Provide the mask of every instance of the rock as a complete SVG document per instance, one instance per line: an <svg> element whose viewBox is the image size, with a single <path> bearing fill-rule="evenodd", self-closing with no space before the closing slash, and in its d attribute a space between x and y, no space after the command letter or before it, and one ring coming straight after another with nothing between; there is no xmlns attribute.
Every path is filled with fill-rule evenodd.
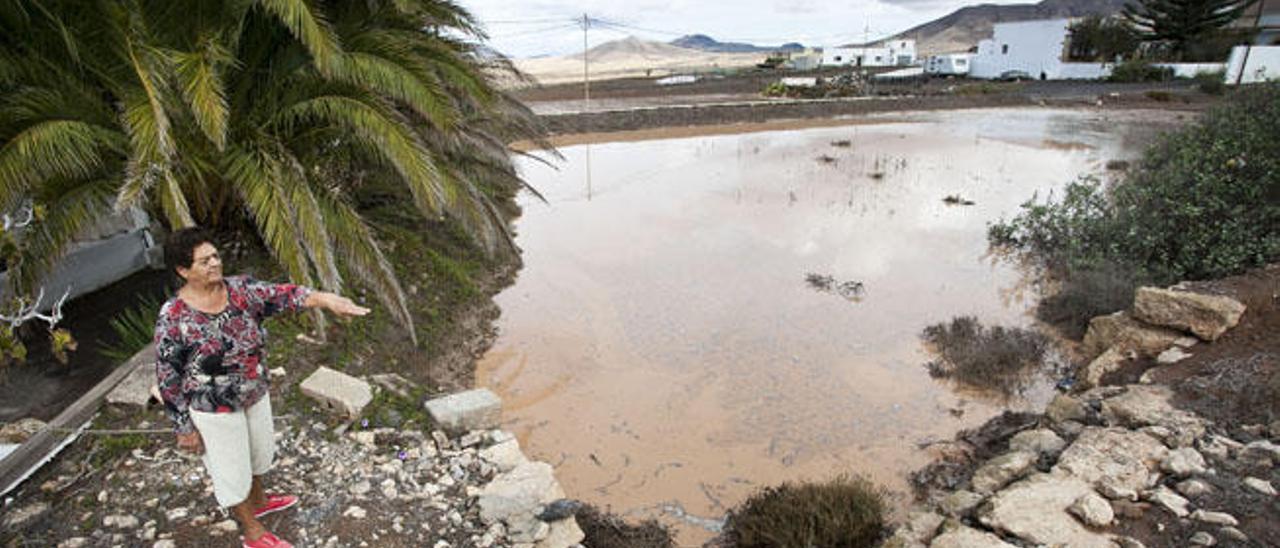
<svg viewBox="0 0 1280 548"><path fill-rule="evenodd" d="M1044 455L1056 456L1065 448L1066 442L1051 430L1044 428L1024 431L1013 436L1009 442L1010 450L1027 452Z"/></svg>
<svg viewBox="0 0 1280 548"><path fill-rule="evenodd" d="M1091 320L1083 341L1082 350L1088 358L1092 359L1102 354L1109 349L1114 349L1122 355L1132 352L1143 357L1154 357L1173 345L1182 335L1176 331L1143 323L1137 320L1125 310L1108 315L1095 317Z"/></svg>
<svg viewBox="0 0 1280 548"><path fill-rule="evenodd" d="M1280 462L1280 445L1264 440L1259 440L1244 445L1242 450L1244 459L1249 460L1253 460L1266 459L1272 462Z"/></svg>
<svg viewBox="0 0 1280 548"><path fill-rule="evenodd" d="M959 518L967 516L971 510L978 506L985 498L984 496L967 490L957 490L946 495L938 504L939 508L945 513L951 516Z"/></svg>
<svg viewBox="0 0 1280 548"><path fill-rule="evenodd" d="M1124 393L1102 401L1102 416L1109 424L1123 426L1136 429L1146 426L1161 426L1169 429L1172 434L1171 439L1164 440L1180 447L1188 447L1205 434L1207 422L1195 414L1173 407L1171 403L1173 392L1167 385L1127 385Z"/></svg>
<svg viewBox="0 0 1280 548"><path fill-rule="evenodd" d="M24 443L32 436L44 429L46 425L45 422L32 418L25 418L0 426L0 444L20 444Z"/></svg>
<svg viewBox="0 0 1280 548"><path fill-rule="evenodd" d="M1078 547L1113 547L1114 543L1105 535L1093 532L1080 523L1067 512L1068 507L1085 495L1092 492L1090 485L1080 478L1047 474L1035 474L1012 485L991 497L979 512L979 522L998 531L1006 532L1029 543Z"/></svg>
<svg viewBox="0 0 1280 548"><path fill-rule="evenodd" d="M1102 377L1109 373L1119 370L1128 358L1126 352L1118 347L1113 347L1108 349L1084 366L1078 377L1081 382L1082 387L1088 388L1098 386L1101 382Z"/></svg>
<svg viewBox="0 0 1280 548"><path fill-rule="evenodd" d="M1184 478L1188 476L1204 474L1206 464L1202 456L1194 448L1184 447L1170 451L1161 463L1161 470L1180 478Z"/></svg>
<svg viewBox="0 0 1280 548"><path fill-rule="evenodd" d="M510 523L509 532L509 539L516 543L536 543L549 537L551 526L546 523L528 516L523 516L519 519L515 519Z"/></svg>
<svg viewBox="0 0 1280 548"><path fill-rule="evenodd" d="M1114 519L1114 512L1110 503L1101 496L1093 492L1088 492L1072 503L1068 510L1072 514L1079 518L1086 525L1099 528L1109 526Z"/></svg>
<svg viewBox="0 0 1280 548"><path fill-rule="evenodd" d="M496 394L486 389L475 389L429 400L425 404L427 411L436 423L451 433L458 434L473 430L481 430L493 428L498 424L501 414L501 401Z"/></svg>
<svg viewBox="0 0 1280 548"><path fill-rule="evenodd" d="M549 531L545 538L537 542L535 548L566 548L577 545L585 539L585 534L579 526L575 518L570 518L551 523Z"/></svg>
<svg viewBox="0 0 1280 548"><path fill-rule="evenodd" d="M934 548L1017 548L1013 545L1005 542L992 533L981 531L962 525L936 536L930 546Z"/></svg>
<svg viewBox="0 0 1280 548"><path fill-rule="evenodd" d="M1203 438L1196 440L1195 445L1202 454L1220 460L1224 460L1228 458L1233 451L1237 451L1243 448L1243 444L1229 438L1213 434L1211 434Z"/></svg>
<svg viewBox="0 0 1280 548"><path fill-rule="evenodd" d="M1259 493L1270 496L1277 496L1277 491L1268 481L1254 477L1247 477L1243 480L1243 484L1247 487Z"/></svg>
<svg viewBox="0 0 1280 548"><path fill-rule="evenodd" d="M166 511L166 519L171 522L178 521L186 518L189 514L189 509L185 507L176 507Z"/></svg>
<svg viewBox="0 0 1280 548"><path fill-rule="evenodd" d="M1201 510L1196 510L1189 516L1194 520L1217 525L1232 526L1238 525L1238 520L1233 516L1229 514L1221 512L1216 512Z"/></svg>
<svg viewBox="0 0 1280 548"><path fill-rule="evenodd" d="M20 529L34 520L48 512L50 508L49 504L42 502L37 502L12 510L7 510L0 521L3 529Z"/></svg>
<svg viewBox="0 0 1280 548"><path fill-rule="evenodd" d="M1146 493L1146 499L1164 508L1180 518L1189 516L1189 501L1163 486L1160 486Z"/></svg>
<svg viewBox="0 0 1280 548"><path fill-rule="evenodd" d="M1122 548L1146 548L1144 544L1136 539L1126 536L1117 536L1112 539Z"/></svg>
<svg viewBox="0 0 1280 548"><path fill-rule="evenodd" d="M349 493L354 496L359 497L364 495L372 490L372 483L366 480L363 480L350 485L348 488Z"/></svg>
<svg viewBox="0 0 1280 548"><path fill-rule="evenodd" d="M517 440L513 439L482 449L479 453L480 457L486 461L494 464L500 472L507 472L528 461L520 448Z"/></svg>
<svg viewBox="0 0 1280 548"><path fill-rule="evenodd" d="M1175 485L1175 489L1184 496L1195 498L1211 491L1212 489L1209 485L1203 481L1196 479L1187 479Z"/></svg>
<svg viewBox="0 0 1280 548"><path fill-rule="evenodd" d="M465 449L477 446L483 441L483 435L479 432L470 432L460 437L459 442L459 446Z"/></svg>
<svg viewBox="0 0 1280 548"><path fill-rule="evenodd" d="M1178 346L1173 346L1158 355L1156 358L1157 363L1166 365L1176 363L1193 356Z"/></svg>
<svg viewBox="0 0 1280 548"><path fill-rule="evenodd" d="M1219 534L1223 537L1238 543L1246 543L1250 540L1248 536L1237 528L1230 526L1219 528Z"/></svg>
<svg viewBox="0 0 1280 548"><path fill-rule="evenodd" d="M103 520L103 525L108 528L127 529L135 529L140 525L140 521L137 517L130 515L108 515Z"/></svg>
<svg viewBox="0 0 1280 548"><path fill-rule="evenodd" d="M906 522L896 529L893 536L897 545L902 546L921 546L926 545L937 535L938 531L944 520L942 516L930 511L913 510L909 514Z"/></svg>
<svg viewBox="0 0 1280 548"><path fill-rule="evenodd" d="M371 383L396 395L402 398L410 399L417 386L416 384L400 375L393 373L370 375L369 379Z"/></svg>
<svg viewBox="0 0 1280 548"><path fill-rule="evenodd" d="M227 519L212 525L213 532L216 534L236 533L240 530L237 524L233 519Z"/></svg>
<svg viewBox="0 0 1280 548"><path fill-rule="evenodd" d="M1087 411L1084 405L1080 400L1064 394L1058 394L1051 401L1046 409L1046 416L1052 421L1056 423L1061 423L1067 421L1084 421L1087 416Z"/></svg>
<svg viewBox="0 0 1280 548"><path fill-rule="evenodd" d="M1150 509L1151 504L1143 502L1133 502L1125 500L1116 500L1111 502L1114 514L1131 519L1140 519L1145 515L1146 511Z"/></svg>
<svg viewBox="0 0 1280 548"><path fill-rule="evenodd" d="M1105 497L1114 500L1120 500L1135 501L1139 499L1137 491L1130 486L1119 483L1115 478L1104 477L1095 483L1095 489Z"/></svg>
<svg viewBox="0 0 1280 548"><path fill-rule="evenodd" d="M988 461L975 471L972 478L972 488L976 493L987 494L992 493L1010 482L1022 476L1030 470L1037 460L1036 454L1024 451L1011 451Z"/></svg>
<svg viewBox="0 0 1280 548"><path fill-rule="evenodd" d="M1217 543L1213 536L1206 532L1200 531L1192 535L1189 540L1189 544L1200 546L1213 546Z"/></svg>
<svg viewBox="0 0 1280 548"><path fill-rule="evenodd" d="M1071 446L1064 450L1053 470L1055 474L1075 476L1093 485L1108 485L1113 490L1138 492L1151 485L1150 473L1164 457L1168 450L1158 441L1144 433L1117 428L1104 428L1090 427L1085 429Z"/></svg>
<svg viewBox="0 0 1280 548"><path fill-rule="evenodd" d="M90 545L90 539L83 537L72 537L57 544L57 548L82 548Z"/></svg>
<svg viewBox="0 0 1280 548"><path fill-rule="evenodd" d="M153 544L152 548L177 548L176 540L168 539L164 539L157 541Z"/></svg>
<svg viewBox="0 0 1280 548"><path fill-rule="evenodd" d="M346 415L350 419L358 419L364 408L373 400L372 391L368 383L356 378L320 365L318 369L305 379L300 386L302 393L316 400L325 407Z"/></svg>
<svg viewBox="0 0 1280 548"><path fill-rule="evenodd" d="M107 394L106 399L109 403L145 407L152 397L152 387L157 384L156 370L150 366L150 359L149 362L135 366L129 374ZM141 352L150 354L154 361L154 347L149 345Z"/></svg>
<svg viewBox="0 0 1280 548"><path fill-rule="evenodd" d="M342 514L344 517L348 517L359 520L365 519L367 515L366 510L358 506L352 505L347 508Z"/></svg>
<svg viewBox="0 0 1280 548"><path fill-rule="evenodd" d="M360 431L355 431L348 434L352 440L367 448L372 448L376 447L376 433L372 431L362 430Z"/></svg>
<svg viewBox="0 0 1280 548"><path fill-rule="evenodd" d="M481 518L487 523L505 521L514 516L528 515L531 519L538 506L564 497L563 491L555 480L551 466L541 462L526 462L505 473L499 475L483 488L479 500Z"/></svg>
<svg viewBox="0 0 1280 548"><path fill-rule="evenodd" d="M1246 309L1245 305L1229 297L1147 287L1137 289L1134 302L1133 314L1138 319L1151 324L1187 331L1206 341L1212 341L1237 324Z"/></svg>
<svg viewBox="0 0 1280 548"><path fill-rule="evenodd" d="M287 376L287 372L286 368L282 367L277 367L269 369L269 377L272 379L282 378Z"/></svg>

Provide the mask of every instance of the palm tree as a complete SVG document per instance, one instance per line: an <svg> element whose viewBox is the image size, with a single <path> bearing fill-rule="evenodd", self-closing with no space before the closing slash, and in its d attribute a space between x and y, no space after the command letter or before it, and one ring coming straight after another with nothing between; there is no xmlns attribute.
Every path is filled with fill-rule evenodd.
<svg viewBox="0 0 1280 548"><path fill-rule="evenodd" d="M414 332L401 287L373 232L349 198L356 179L377 178L403 183L423 216L455 218L490 252L515 249L492 200L496 193L525 185L514 169L506 143L516 139L543 139L533 114L494 85L495 77L520 77L506 60L482 47L485 36L470 13L447 0L365 0L360 2L287 0L0 0L0 208L8 210L29 199L40 205L45 219L24 240L18 288L30 288L80 228L109 212L143 204L161 213L171 226L225 226L246 217L294 281L340 291L343 270L366 281L400 324Z"/></svg>

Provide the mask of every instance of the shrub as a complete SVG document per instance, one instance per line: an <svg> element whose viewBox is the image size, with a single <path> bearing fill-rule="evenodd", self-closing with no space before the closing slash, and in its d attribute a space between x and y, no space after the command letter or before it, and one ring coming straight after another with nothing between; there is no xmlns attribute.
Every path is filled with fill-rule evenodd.
<svg viewBox="0 0 1280 548"><path fill-rule="evenodd" d="M730 513L726 525L727 537L740 548L766 547L855 547L872 546L881 536L885 525L884 516L887 509L883 490L862 477L841 476L821 483L786 483L758 491Z"/></svg>
<svg viewBox="0 0 1280 548"><path fill-rule="evenodd" d="M1196 83L1197 89L1206 94L1213 95L1221 95L1225 92L1226 86L1224 82L1226 72L1221 70L1213 72L1201 72L1196 74L1193 79Z"/></svg>
<svg viewBox="0 0 1280 548"><path fill-rule="evenodd" d="M960 316L952 319L950 323L943 322L925 328L921 336L938 354L939 358L925 365L934 378L950 378L977 388L994 389L1003 394L1012 394L1022 387L1030 369L1039 364L1048 346L1048 340L1044 335L1028 329L984 326L973 316Z"/></svg>
<svg viewBox="0 0 1280 548"><path fill-rule="evenodd" d="M1149 90L1144 93L1145 96L1158 102L1167 102L1171 101L1173 97L1170 92L1161 90Z"/></svg>
<svg viewBox="0 0 1280 548"><path fill-rule="evenodd" d="M1172 80L1174 73L1171 68L1163 67L1158 67L1143 59L1130 59L1114 66L1108 80L1114 82L1132 83L1137 82L1155 82Z"/></svg>
<svg viewBox="0 0 1280 548"><path fill-rule="evenodd" d="M130 358L153 340L156 319L160 306L159 302L153 297L148 296L142 298L137 306L125 310L109 320L109 324L116 338L115 342L105 345L99 350L100 354L116 363L122 363Z"/></svg>
<svg viewBox="0 0 1280 548"><path fill-rule="evenodd" d="M1096 180L1085 178L1068 185L1060 198L1030 199L1014 219L991 225L988 235L992 245L1010 247L1054 278L1067 279L1077 272L1111 269L1130 272L1131 281L1160 284L1227 276L1280 258L1280 156L1275 151L1280 149L1280 84L1272 83L1241 89L1219 107L1204 114L1197 123L1166 135L1144 153L1143 158L1109 192Z"/></svg>
<svg viewBox="0 0 1280 548"><path fill-rule="evenodd" d="M1083 336L1091 318L1129 308L1133 301L1136 286L1140 283L1138 276L1131 269L1110 263L1076 270L1068 273L1055 292L1045 295L1038 304L1036 310L1037 318L1060 329L1064 335L1077 339Z"/></svg>
<svg viewBox="0 0 1280 548"><path fill-rule="evenodd" d="M577 522L585 534L583 544L595 548L673 548L676 546L671 530L654 519L644 520L638 524L630 524L615 514L609 513L589 504L584 506L576 515Z"/></svg>

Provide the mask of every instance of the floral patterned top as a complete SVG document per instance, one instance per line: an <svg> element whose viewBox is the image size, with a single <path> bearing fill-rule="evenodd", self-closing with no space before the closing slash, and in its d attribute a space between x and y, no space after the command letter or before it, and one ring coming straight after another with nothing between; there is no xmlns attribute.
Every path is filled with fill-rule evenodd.
<svg viewBox="0 0 1280 548"><path fill-rule="evenodd" d="M195 431L189 415L190 410L214 413L232 412L246 408L259 401L269 388L268 375L264 364L266 332L262 325L263 320L281 311L300 309L313 290L301 286L260 282L247 276L233 276L224 279L228 297L227 306L221 313L211 314L197 310L175 295L160 308L155 331L156 369L161 397L178 434Z"/></svg>

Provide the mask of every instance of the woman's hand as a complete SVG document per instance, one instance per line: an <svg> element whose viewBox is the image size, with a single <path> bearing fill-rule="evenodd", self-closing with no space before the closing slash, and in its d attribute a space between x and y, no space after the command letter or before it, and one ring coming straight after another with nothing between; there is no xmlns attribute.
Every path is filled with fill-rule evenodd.
<svg viewBox="0 0 1280 548"><path fill-rule="evenodd" d="M356 304L348 298L339 295L328 293L323 306L337 315L344 317L363 316L369 313L370 309Z"/></svg>
<svg viewBox="0 0 1280 548"><path fill-rule="evenodd" d="M197 430L192 432L183 434L177 434L177 445L180 450L196 455L203 455L204 449L202 438Z"/></svg>

